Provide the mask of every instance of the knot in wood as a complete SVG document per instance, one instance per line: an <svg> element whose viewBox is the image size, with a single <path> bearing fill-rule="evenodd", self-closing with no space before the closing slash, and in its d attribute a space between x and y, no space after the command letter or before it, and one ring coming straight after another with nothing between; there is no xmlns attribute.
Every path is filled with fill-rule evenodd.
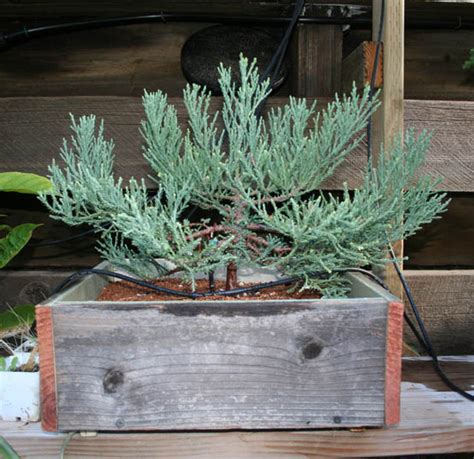
<svg viewBox="0 0 474 459"><path fill-rule="evenodd" d="M104 377L103 382L104 391L107 393L115 393L119 387L124 383L124 375L122 371L117 369L112 368L107 371Z"/></svg>

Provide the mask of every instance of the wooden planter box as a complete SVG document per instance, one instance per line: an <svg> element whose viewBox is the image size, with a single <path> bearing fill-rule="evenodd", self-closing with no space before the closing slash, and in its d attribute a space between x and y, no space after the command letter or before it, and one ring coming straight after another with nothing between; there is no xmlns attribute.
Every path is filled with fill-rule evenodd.
<svg viewBox="0 0 474 459"><path fill-rule="evenodd" d="M108 279L92 274L62 293L37 306L37 321L40 349L42 416L43 428L48 431L107 430L213 430L236 429L308 429L391 425L399 423L399 408L403 304L362 274L347 274L353 285L351 298L330 300L227 301L101 302L94 301ZM243 279L269 280L268 271L243 273Z"/></svg>

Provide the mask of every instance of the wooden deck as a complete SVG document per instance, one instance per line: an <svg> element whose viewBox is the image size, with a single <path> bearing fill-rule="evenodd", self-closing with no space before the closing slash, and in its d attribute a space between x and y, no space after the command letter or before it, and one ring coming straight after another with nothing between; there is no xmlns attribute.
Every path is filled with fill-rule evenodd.
<svg viewBox="0 0 474 459"><path fill-rule="evenodd" d="M211 458L230 459L243 458L276 459L334 457L373 457L416 454L474 452L474 404L447 390L432 371L430 362L425 358L405 358L402 388L402 417L400 426L386 429L295 431L270 431L260 432L238 431L214 433L210 432L192 433L188 432L170 433L100 433L93 437L74 436L68 445L65 458L128 458L133 457L148 458ZM0 433L17 451L22 458L58 458L66 434L43 433L39 424L22 425L18 423L0 422ZM442 357L443 366L448 374L463 388L474 392L474 356Z"/></svg>

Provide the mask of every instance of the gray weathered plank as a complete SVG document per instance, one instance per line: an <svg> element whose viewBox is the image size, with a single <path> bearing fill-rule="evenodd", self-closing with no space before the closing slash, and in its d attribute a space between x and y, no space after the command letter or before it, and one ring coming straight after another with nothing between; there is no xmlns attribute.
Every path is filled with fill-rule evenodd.
<svg viewBox="0 0 474 459"><path fill-rule="evenodd" d="M411 270L404 272L420 312L433 343L435 350L441 354L474 354L474 270ZM408 329L406 331L407 341L418 346Z"/></svg>
<svg viewBox="0 0 474 459"><path fill-rule="evenodd" d="M65 304L52 307L53 313L58 410L58 429L63 430L228 429L333 427L384 424L385 361L387 302L381 299L264 304L260 302L227 302L221 307L205 303L151 304Z"/></svg>
<svg viewBox="0 0 474 459"><path fill-rule="evenodd" d="M77 459L104 457L118 458L149 457L164 459L187 459L191 458L216 459L257 458L268 459L318 459L322 457L371 457L472 452L474 448L474 418L471 402L448 390L439 380L426 358L404 359L402 390L401 421L399 426L383 429L288 431L242 432L217 432L104 433L85 437L76 434L67 445L66 457ZM29 424L0 422L0 432L24 459L58 459L66 434L43 433L38 422ZM474 356L440 358L441 363L446 372L464 389L473 392Z"/></svg>
<svg viewBox="0 0 474 459"><path fill-rule="evenodd" d="M342 26L337 25L298 24L293 42L293 51L292 62L297 63L291 67L293 71L292 80L292 95L302 97L319 96L332 97L336 92L340 92L341 78L342 44L343 37Z"/></svg>
<svg viewBox="0 0 474 459"><path fill-rule="evenodd" d="M77 115L94 113L106 121L106 135L116 139L116 173L126 179L131 176L146 177L150 172L141 154L141 137L138 131L139 123L143 116L140 99L131 97L58 97L46 98L37 97L33 98L0 98L0 138L4 139L0 148L1 162L0 171L18 170L45 174L53 157L57 157L63 137L69 137L69 111ZM436 129L424 172L444 179L440 189L450 191L474 191L474 158L471 153L474 146L474 141L471 131L474 120L474 102L415 101L407 100L405 106L405 121L407 127ZM366 167L365 146L362 142L358 149L352 153L323 186L328 189L339 189L345 180L350 188L360 185L363 172ZM177 108L182 124L186 122L182 99L171 99ZM272 98L267 105L269 109L286 103L286 99ZM329 99L319 99L319 107L323 108ZM215 101L213 107L218 107L219 102Z"/></svg>

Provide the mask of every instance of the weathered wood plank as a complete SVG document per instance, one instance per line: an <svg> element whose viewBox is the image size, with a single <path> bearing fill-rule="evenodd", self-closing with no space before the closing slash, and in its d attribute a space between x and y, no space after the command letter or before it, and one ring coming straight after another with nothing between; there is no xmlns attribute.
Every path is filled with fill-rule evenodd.
<svg viewBox="0 0 474 459"><path fill-rule="evenodd" d="M375 457L420 454L442 454L474 451L474 416L472 412L472 403L447 390L432 370L431 364L425 359L404 359L403 370L401 424L387 429L336 430L257 432L183 433L100 433L94 437L74 436L67 447L66 458L92 458L97 456L118 458L149 457L172 459L197 457L230 459L256 457L268 459L288 459L295 458L314 459L322 457ZM39 423L27 424L0 422L0 431L24 459L57 459L66 434L47 434L42 432ZM466 357L442 357L443 368L466 390L474 391L474 356Z"/></svg>
<svg viewBox="0 0 474 459"><path fill-rule="evenodd" d="M342 91L346 93L350 92L354 83L358 88L362 88L366 85L370 84L373 72L377 46L376 42L364 41L344 59L342 65ZM383 47L381 44L378 63L376 71L375 83L374 87L379 89L382 85L383 77L382 73L383 53Z"/></svg>
<svg viewBox="0 0 474 459"><path fill-rule="evenodd" d="M474 322L473 312L474 308L474 270L419 270L407 270L405 274L420 312L433 343L435 350L441 354L474 354L474 342L473 338ZM407 341L417 345L407 327L406 332ZM407 304L406 309L410 310Z"/></svg>
<svg viewBox="0 0 474 459"><path fill-rule="evenodd" d="M419 233L407 239L405 243L406 253L408 259L405 263L406 269L421 268L434 268L438 267L464 269L474 268L474 227L473 223L474 209L474 195L467 194L452 196L447 212L439 219L422 228Z"/></svg>
<svg viewBox="0 0 474 459"><path fill-rule="evenodd" d="M55 287L69 275L74 271L54 271L40 270L36 271L26 270L16 271L3 269L0 272L0 311L21 304L38 304L46 300L52 293Z"/></svg>
<svg viewBox="0 0 474 459"><path fill-rule="evenodd" d="M53 157L57 157L63 137L69 137L69 111L77 115L94 113L106 121L106 135L116 139L116 173L125 178L147 176L150 172L141 154L141 137L138 131L139 123L143 116L140 99L131 97L58 97L46 98L37 97L33 98L0 98L0 138L4 139L0 147L1 162L0 171L17 170L45 174ZM406 101L405 119L407 127L435 129L431 150L428 154L427 163L422 172L444 179L441 188L448 191L474 191L474 158L471 154L474 144L471 128L474 122L474 102L414 101ZM359 147L323 186L328 189L339 189L345 180L350 188L357 186L366 167L365 143ZM184 108L181 99L171 98L171 102L176 105L181 123L186 123ZM286 99L272 98L266 106L270 108L286 103ZM319 99L319 108L324 108L329 99ZM214 107L219 107L216 100Z"/></svg>
<svg viewBox="0 0 474 459"><path fill-rule="evenodd" d="M341 25L329 25L299 24L293 42L293 51L292 58L294 62L292 80L292 94L301 97L320 96L332 97L336 92L340 92L341 80L342 42L343 37Z"/></svg>
<svg viewBox="0 0 474 459"><path fill-rule="evenodd" d="M405 29L404 94L405 99L474 101L474 76L462 68L474 41L474 30L457 30L436 28L428 30ZM365 41L372 39L369 31L362 30L352 30L344 39L344 54L345 58ZM426 7L424 11L434 13L432 6ZM447 17L444 13L440 13L438 17ZM474 9L471 4L471 11L474 15Z"/></svg>
<svg viewBox="0 0 474 459"><path fill-rule="evenodd" d="M404 34L405 0L400 0L384 3L386 9L382 9L382 0L373 0L372 17L373 21L372 30L372 38L374 42L380 40L383 44L383 84L380 97L381 105L372 118L372 137L371 142L375 163L382 144L390 147L396 136L403 135L404 127ZM391 263L384 268L384 278L389 288L396 296L401 297L403 289L395 268ZM393 244L393 252L397 259L403 260L403 241L398 241ZM401 221L392 223L401 226ZM381 29L382 35L378 36ZM384 24L382 29L382 20Z"/></svg>
<svg viewBox="0 0 474 459"><path fill-rule="evenodd" d="M403 315L404 307L403 303L397 302L391 302L388 307L386 347L385 390L385 426L400 424L400 393L402 345L403 331Z"/></svg>
<svg viewBox="0 0 474 459"><path fill-rule="evenodd" d="M287 15L292 12L293 2L286 0L275 2L264 2L253 0L243 0L232 2L225 0L200 0L196 1L184 0L167 1L161 0L158 5L155 1L145 0L135 1L131 3L119 1L108 1L105 5L92 1L69 0L65 1L55 0L44 1L38 0L23 0L19 3L6 0L0 0L0 17L11 18L37 18L38 16L62 19L66 16L74 17L95 16L112 16L132 14L143 14L160 11L173 12L186 12L220 14L239 14L251 16L273 14L277 16ZM471 0L407 0L407 9L411 17L436 19L443 18L455 19L459 16L472 18ZM370 11L372 0L331 0L330 5L357 5L363 7L366 11ZM307 0L307 7L306 16L321 16L320 4L328 4L327 0Z"/></svg>
<svg viewBox="0 0 474 459"><path fill-rule="evenodd" d="M428 163L425 169L429 174L444 178L444 182L441 188L448 191L474 191L474 154L474 137L471 132L474 125L474 102L438 101L407 100L405 106L405 128L413 127L418 132L423 129L427 129L433 132L430 152L427 159Z"/></svg>
<svg viewBox="0 0 474 459"><path fill-rule="evenodd" d="M474 42L474 30L411 30L406 33L405 84L405 97L412 99L474 100L474 78L471 73L466 71L462 67L468 56ZM474 13L474 8L470 7Z"/></svg>
<svg viewBox="0 0 474 459"><path fill-rule="evenodd" d="M222 430L236 428L252 429L360 426L383 425L384 418L387 303L384 299L328 301L264 304L260 302L226 303L220 307L205 303L151 304L60 304L52 307L56 369L58 430ZM392 375L396 385L396 369Z"/></svg>
<svg viewBox="0 0 474 459"><path fill-rule="evenodd" d="M41 421L43 429L47 431L56 431L58 427L57 418L57 404L56 381L54 335L53 316L51 308L44 306L40 306L36 308L36 318L38 334L39 352L39 357L41 362L40 381Z"/></svg>
<svg viewBox="0 0 474 459"><path fill-rule="evenodd" d="M187 82L182 73L180 57L181 49L187 38L193 33L209 25L205 23L175 23L169 24L156 23L78 32L61 36L59 40L57 36L50 36L2 51L2 64L0 68L0 97L21 96L48 96L87 95L142 96L144 88L151 90L161 89L173 96L180 96Z"/></svg>

